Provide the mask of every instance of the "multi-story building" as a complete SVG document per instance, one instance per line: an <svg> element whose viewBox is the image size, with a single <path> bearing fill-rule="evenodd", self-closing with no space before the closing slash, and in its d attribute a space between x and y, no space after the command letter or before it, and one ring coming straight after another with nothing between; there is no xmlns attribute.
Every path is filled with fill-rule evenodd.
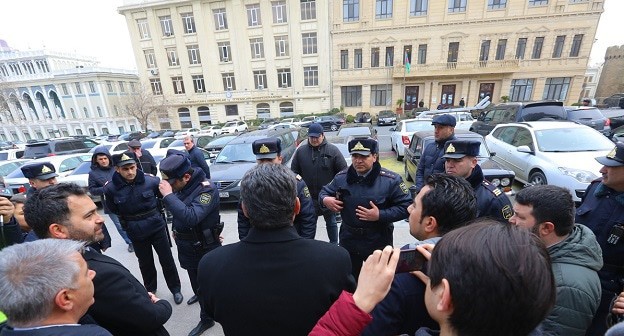
<svg viewBox="0 0 624 336"><path fill-rule="evenodd" d="M294 114L327 112L331 107L329 16L328 2L311 0L289 1L232 0L227 1L185 0L156 1L144 0L126 0L118 11L126 17L141 80L150 83L154 95L165 95L170 110L167 115L160 116L160 127L165 128L185 128L237 119L249 119L290 116Z"/></svg>
<svg viewBox="0 0 624 336"><path fill-rule="evenodd" d="M562 100L567 104L577 102L581 93L590 52L603 6L604 0L348 0L332 1L330 12L332 16L332 92L334 103L345 107L345 111L351 113L362 110L374 112L396 106L397 100L403 99L405 111L416 106L421 99L429 107L457 105L462 97L469 107L488 95L495 104L505 95L510 101L532 101L546 99Z"/></svg>
<svg viewBox="0 0 624 336"><path fill-rule="evenodd" d="M594 99L596 96L596 92L602 70L603 67L602 64L597 65L588 67L586 71L581 93L579 97L579 104L584 98Z"/></svg>
<svg viewBox="0 0 624 336"><path fill-rule="evenodd" d="M136 130L140 128L136 119L124 113L124 97L138 89L138 76L132 71L98 68L96 60L72 54L60 53L43 50L31 51L20 51L9 48L5 41L0 40L0 121L0 139L4 140L21 141L59 137L59 136L115 134Z"/></svg>
<svg viewBox="0 0 624 336"><path fill-rule="evenodd" d="M624 93L624 45L618 46L610 46L605 53L605 61L603 65L602 72L597 87L595 96L598 103L603 103L604 99L610 97L611 95Z"/></svg>

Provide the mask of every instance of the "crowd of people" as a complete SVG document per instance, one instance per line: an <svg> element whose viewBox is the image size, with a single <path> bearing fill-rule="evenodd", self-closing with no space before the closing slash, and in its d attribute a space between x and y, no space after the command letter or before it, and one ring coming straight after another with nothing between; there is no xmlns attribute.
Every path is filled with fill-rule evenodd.
<svg viewBox="0 0 624 336"><path fill-rule="evenodd" d="M186 304L200 303L199 324L190 327L189 336L197 336L219 323L227 335L565 335L624 335L624 258L624 184L624 144L617 144L609 154L595 159L602 164L601 178L591 183L577 209L568 189L550 185L525 187L516 194L514 202L485 179L476 159L479 143L454 138L455 119L448 115L434 117L435 141L423 150L413 195L399 174L380 166L378 141L368 138L354 138L347 145L353 162L348 166L335 146L326 141L321 125L311 124L308 142L296 151L291 169L282 164L281 143L277 138L260 139L251 144L258 163L242 178L237 222L240 242L223 245L218 188L211 182L209 168L193 157L193 138L185 138L185 152L170 150L160 164L160 177L154 176L155 164L135 141L125 153L111 155L100 150L93 154L89 185L90 194L103 196L104 213L108 215L140 266L141 282L123 265L104 253L112 245L103 217L85 190L72 183L57 183L54 166L43 163L21 168L32 187L26 194L0 199L0 310L8 320L0 335L169 335L164 325L172 315L173 305L157 296L157 271L152 250L156 251L169 290L175 304L182 304L181 283L171 249L175 241L180 266L187 271L193 295ZM393 246L394 222L407 219L414 242L401 247ZM330 242L315 240L318 216L324 217ZM173 217L170 232L163 209L167 209ZM336 213L343 218L339 229L336 224Z"/></svg>

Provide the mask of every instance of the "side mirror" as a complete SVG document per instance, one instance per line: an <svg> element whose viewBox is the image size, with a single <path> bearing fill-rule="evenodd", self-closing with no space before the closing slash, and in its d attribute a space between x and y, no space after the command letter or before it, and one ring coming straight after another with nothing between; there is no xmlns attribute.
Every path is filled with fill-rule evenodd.
<svg viewBox="0 0 624 336"><path fill-rule="evenodd" d="M496 154L496 152L490 152L490 157L494 157Z"/></svg>
<svg viewBox="0 0 624 336"><path fill-rule="evenodd" d="M529 148L531 147L524 145L517 147L517 151L522 153L533 154L535 153Z"/></svg>
<svg viewBox="0 0 624 336"><path fill-rule="evenodd" d="M393 132L397 130L393 127L394 128L391 128L390 127L389 132Z"/></svg>

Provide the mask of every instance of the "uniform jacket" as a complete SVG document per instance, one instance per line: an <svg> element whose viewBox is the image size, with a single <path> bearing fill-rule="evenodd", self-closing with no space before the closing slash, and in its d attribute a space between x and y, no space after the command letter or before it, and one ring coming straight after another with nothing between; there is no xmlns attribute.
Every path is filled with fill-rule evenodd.
<svg viewBox="0 0 624 336"><path fill-rule="evenodd" d="M207 253L201 260L198 273L200 299L204 302L205 311L222 325L225 334L229 336L248 335L285 335L289 336L308 335L318 320L329 308L343 290L351 291L356 287L351 272L351 263L347 251L329 243L301 238L291 226L274 230L258 230L252 227L249 233L242 241L224 246Z"/></svg>
<svg viewBox="0 0 624 336"><path fill-rule="evenodd" d="M89 192L93 195L99 196L103 196L104 192L104 185L108 182L112 180L112 177L115 172L115 170L112 165L112 159L110 153L106 149L100 148L95 150L91 159L91 169L89 173L88 182ZM109 167L101 167L97 162L96 156L103 154L107 156L109 160ZM111 213L106 207L105 201L104 206L105 213Z"/></svg>
<svg viewBox="0 0 624 336"><path fill-rule="evenodd" d="M513 214L512 205L506 194L484 178L481 167L477 164L470 175L467 180L473 188L476 197L478 209L477 217L489 217L506 222L510 219Z"/></svg>
<svg viewBox="0 0 624 336"><path fill-rule="evenodd" d="M138 160L137 165L139 169L148 174L150 174L156 176L158 172L157 165L154 158L153 157L149 151L142 149L141 150L141 157L136 159Z"/></svg>
<svg viewBox="0 0 624 336"><path fill-rule="evenodd" d="M25 330L14 330L9 325L1 330L0 336L83 336L87 335L92 336L112 336L112 334L103 328L97 325L87 324L85 325L61 325Z"/></svg>
<svg viewBox="0 0 624 336"><path fill-rule="evenodd" d="M176 232L187 234L196 235L199 240L193 241L184 239L180 239L176 236L176 244L178 248L178 257L182 268L187 269L196 269L202 256L209 251L221 245L218 239L211 242L208 245L200 243L199 239L203 238L203 230L208 230L215 229L220 222L219 208L220 202L218 190L210 181L205 178L204 172L200 169L196 169L186 186L178 192L170 194L163 198L164 205L173 214L173 222L172 227Z"/></svg>
<svg viewBox="0 0 624 336"><path fill-rule="evenodd" d="M323 316L317 323L309 335L312 336L358 336L364 328L372 320L371 315L361 310L354 302L352 294L347 292L343 291L338 299Z"/></svg>
<svg viewBox="0 0 624 336"><path fill-rule="evenodd" d="M210 179L210 170L208 165L201 150L195 145L193 145L193 147L188 152L188 156L190 161L193 168L200 169L205 173L206 178Z"/></svg>
<svg viewBox="0 0 624 336"><path fill-rule="evenodd" d="M418 191L423 187L427 177L432 174L445 172L445 168L444 166L445 160L442 156L444 155L444 144L448 141L457 139L454 134L452 136L439 142L435 141L427 145L424 149L417 167L415 185Z"/></svg>
<svg viewBox="0 0 624 336"><path fill-rule="evenodd" d="M298 174L297 179L297 197L299 198L301 205L300 212L295 217L293 224L297 232L302 238L311 239L315 239L317 218L313 200L306 184ZM244 214L241 205L239 201L238 210L238 225L239 239L242 240L249 232L251 225L248 218Z"/></svg>
<svg viewBox="0 0 624 336"><path fill-rule="evenodd" d="M124 229L132 240L142 240L154 233L164 229L165 223L158 208L158 196L160 195L158 187L160 179L157 177L144 174L142 171L137 169L136 177L132 183L126 182L119 173L115 172L111 182L104 187L105 203L111 212L119 216L122 223L127 222L127 229ZM141 218L128 219L126 216L136 216L149 213Z"/></svg>
<svg viewBox="0 0 624 336"><path fill-rule="evenodd" d="M114 259L88 248L83 255L90 269L94 270L96 274L93 280L95 302L89 309L87 313L100 325L116 336L130 335L169 335L163 325L167 322L172 313L172 306L165 300L161 300L155 303L152 302L145 288L127 269Z"/></svg>
<svg viewBox="0 0 624 336"><path fill-rule="evenodd" d="M602 252L592 231L583 225L575 225L569 236L564 240L548 248L557 291L555 305L550 314L542 324L544 333L551 335L583 336L592 322L595 313L600 303L601 295L600 281L597 273L602 267Z"/></svg>

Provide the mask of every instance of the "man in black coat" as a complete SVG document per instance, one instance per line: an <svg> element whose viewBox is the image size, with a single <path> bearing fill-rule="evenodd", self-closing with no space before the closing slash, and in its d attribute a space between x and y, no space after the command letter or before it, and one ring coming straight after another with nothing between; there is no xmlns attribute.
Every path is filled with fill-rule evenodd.
<svg viewBox="0 0 624 336"><path fill-rule="evenodd" d="M128 147L130 152L134 153L138 168L147 174L156 175L158 170L155 160L149 151L141 148L141 144L139 140L134 139L128 142Z"/></svg>
<svg viewBox="0 0 624 336"><path fill-rule="evenodd" d="M192 137L190 136L186 136L183 141L184 147L188 153L188 157L191 163L191 166L195 169L201 169L205 174L206 178L210 179L210 170L202 151L196 146Z"/></svg>
<svg viewBox="0 0 624 336"><path fill-rule="evenodd" d="M88 247L83 254L89 268L96 272L93 282L95 302L86 313L100 325L115 335L169 335L164 325L172 314L172 306L165 300L161 300L151 293L119 262ZM63 183L40 190L27 200L24 212L26 220L39 237L80 240L92 243L103 239L102 228L104 220L98 213L96 205L81 187L72 183Z"/></svg>
<svg viewBox="0 0 624 336"><path fill-rule="evenodd" d="M288 168L278 164L265 163L256 166L246 173L241 182L242 207L252 226L248 234L242 241L215 249L204 256L200 262L198 279L200 300L204 303L208 314L221 324L225 334L230 336L247 335L308 335L318 320L338 297L343 289L351 292L354 288L354 281L351 275L351 265L348 254L344 249L326 242L301 238L293 227L293 219L300 208L300 203L296 195L296 177Z"/></svg>
<svg viewBox="0 0 624 336"><path fill-rule="evenodd" d="M455 140L454 130L456 125L456 119L454 116L446 114L441 114L434 117L431 124L434 125L434 142L427 145L423 150L422 155L417 167L415 182L416 193L423 187L428 176L435 173L443 173L445 169L444 165L445 161L442 157L444 153L444 144L449 140Z"/></svg>

